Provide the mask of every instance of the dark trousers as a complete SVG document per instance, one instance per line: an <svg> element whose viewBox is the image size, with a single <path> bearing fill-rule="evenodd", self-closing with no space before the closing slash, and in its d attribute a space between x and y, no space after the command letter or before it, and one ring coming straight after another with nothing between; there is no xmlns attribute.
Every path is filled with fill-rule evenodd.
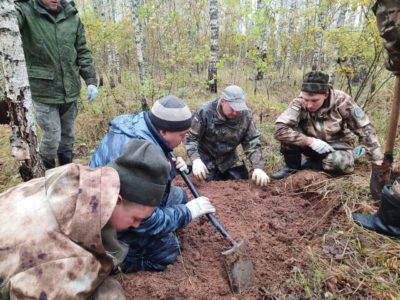
<svg viewBox="0 0 400 300"><path fill-rule="evenodd" d="M308 157L312 160L314 161L322 164L322 160L327 157L327 153L323 154L320 154L313 150L309 147L301 147L292 145L282 144L281 143L281 147L280 152L283 154L285 161L287 167L293 169L297 169L297 170L301 169L301 158L302 154Z"/></svg>
<svg viewBox="0 0 400 300"><path fill-rule="evenodd" d="M234 167L229 169L223 173L220 172L217 168L211 169L209 170L209 174L207 178L207 181L231 180L249 179L249 174L247 169L243 164L242 166Z"/></svg>

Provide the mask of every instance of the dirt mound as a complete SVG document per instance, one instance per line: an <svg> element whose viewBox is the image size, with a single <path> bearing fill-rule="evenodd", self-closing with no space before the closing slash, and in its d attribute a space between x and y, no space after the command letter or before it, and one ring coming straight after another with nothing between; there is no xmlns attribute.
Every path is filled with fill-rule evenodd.
<svg viewBox="0 0 400 300"><path fill-rule="evenodd" d="M195 182L201 194L210 198L217 209L216 216L236 240L245 240L247 253L254 265L254 277L251 287L242 293L241 297L250 299L261 298L281 294L280 285L288 279L294 266L303 264L304 251L312 238L322 235L330 224L335 204L317 194L309 193L298 193L301 184L308 186L326 180L326 176L319 173L307 171L298 173L285 181L274 182L265 188L259 188L247 181L233 181L202 183ZM182 254L176 263L162 273L148 272L116 275L125 288L128 299L231 299L232 295L229 284L224 257L221 252L230 246L220 235L205 217L194 221L185 229L180 231L178 235L182 243ZM289 194L282 192L290 183L292 187Z"/></svg>

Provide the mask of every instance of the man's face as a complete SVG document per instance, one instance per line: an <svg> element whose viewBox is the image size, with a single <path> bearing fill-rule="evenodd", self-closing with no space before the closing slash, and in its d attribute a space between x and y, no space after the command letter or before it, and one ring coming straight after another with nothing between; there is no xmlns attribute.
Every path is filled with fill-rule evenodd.
<svg viewBox="0 0 400 300"><path fill-rule="evenodd" d="M389 52L393 51L400 52L400 1L392 0L383 0L379 2L376 13L377 23L380 36L384 39L384 46Z"/></svg>
<svg viewBox="0 0 400 300"><path fill-rule="evenodd" d="M301 94L302 99L303 97L303 102L306 108L309 112L315 112L319 110L322 106L327 98L329 94L328 92L324 94L318 94L310 93L302 91Z"/></svg>
<svg viewBox="0 0 400 300"><path fill-rule="evenodd" d="M53 11L57 11L59 6L60 6L60 0L41 0L41 2L48 10Z"/></svg>
<svg viewBox="0 0 400 300"><path fill-rule="evenodd" d="M160 133L167 142L172 149L176 148L177 147L183 142L186 140L189 130L188 128L187 130L175 132L168 131L162 130L161 129Z"/></svg>
<svg viewBox="0 0 400 300"><path fill-rule="evenodd" d="M229 102L223 99L220 100L220 105L222 109L222 111L224 115L227 119L235 119L239 117L240 115L240 111L235 111L229 104Z"/></svg>
<svg viewBox="0 0 400 300"><path fill-rule="evenodd" d="M154 207L142 205L142 204L131 202L124 200L119 196L118 200L110 219L111 223L116 230L118 232L122 231L130 227L135 228L139 227L141 221L149 217L153 211Z"/></svg>

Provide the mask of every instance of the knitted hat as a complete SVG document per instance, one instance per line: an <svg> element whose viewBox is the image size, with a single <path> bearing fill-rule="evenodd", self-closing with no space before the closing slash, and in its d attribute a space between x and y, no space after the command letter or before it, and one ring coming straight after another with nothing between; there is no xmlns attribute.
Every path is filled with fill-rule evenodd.
<svg viewBox="0 0 400 300"><path fill-rule="evenodd" d="M131 140L126 146L122 155L115 160L109 163L108 166L112 167L118 172L120 181L120 195L126 200L150 206L158 206L165 191L169 173L169 165L165 157L163 157L157 148L147 140Z"/></svg>
<svg viewBox="0 0 400 300"><path fill-rule="evenodd" d="M223 99L227 101L232 108L233 110L238 111L249 110L249 109L246 104L246 96L244 91L238 86L234 85L230 85L224 89L221 95L220 99Z"/></svg>
<svg viewBox="0 0 400 300"><path fill-rule="evenodd" d="M329 90L330 86L328 83L329 79L329 75L327 73L320 71L312 71L304 75L304 77L303 82L301 90L305 92L320 94L324 94L325 93Z"/></svg>
<svg viewBox="0 0 400 300"><path fill-rule="evenodd" d="M149 117L154 126L158 129L175 132L189 129L191 125L191 121L192 115L187 105L179 98L173 95L169 95L161 98L155 102L151 109L149 113Z"/></svg>

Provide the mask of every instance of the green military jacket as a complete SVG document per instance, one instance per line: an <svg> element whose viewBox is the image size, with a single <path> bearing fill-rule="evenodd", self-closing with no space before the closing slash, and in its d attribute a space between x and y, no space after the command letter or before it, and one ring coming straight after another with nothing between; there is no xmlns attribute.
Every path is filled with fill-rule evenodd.
<svg viewBox="0 0 400 300"><path fill-rule="evenodd" d="M240 143L253 168L263 169L265 162L262 157L262 150L259 138L260 134L253 123L251 110L242 112L238 118L233 120L229 120L225 118L220 110L218 99L205 104L198 109L193 116L192 125L189 132L189 136L185 144L188 155L192 161L199 157L206 165L208 169L218 168L219 171L223 173L233 167L243 165L242 161L237 154L236 149Z"/></svg>
<svg viewBox="0 0 400 300"><path fill-rule="evenodd" d="M87 85L92 84L97 85L95 69L92 62L91 53L87 45L83 25L79 17L75 8L67 13L62 7L59 13L54 15L50 13L43 7L39 4L38 0L27 0L25 1L19 1L15 3L20 31L22 39L28 74L33 100L39 102L49 104L60 104L75 101L79 98L81 84L80 75L84 79Z"/></svg>

